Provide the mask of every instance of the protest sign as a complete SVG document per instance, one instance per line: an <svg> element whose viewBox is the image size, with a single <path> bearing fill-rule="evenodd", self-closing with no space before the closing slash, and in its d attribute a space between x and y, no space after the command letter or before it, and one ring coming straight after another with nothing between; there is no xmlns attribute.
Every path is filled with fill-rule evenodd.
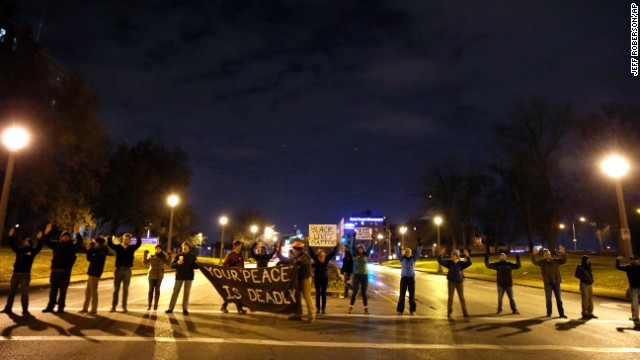
<svg viewBox="0 0 640 360"><path fill-rule="evenodd" d="M309 225L309 246L316 247L333 247L337 245L338 241L337 233L338 235L337 225Z"/></svg>

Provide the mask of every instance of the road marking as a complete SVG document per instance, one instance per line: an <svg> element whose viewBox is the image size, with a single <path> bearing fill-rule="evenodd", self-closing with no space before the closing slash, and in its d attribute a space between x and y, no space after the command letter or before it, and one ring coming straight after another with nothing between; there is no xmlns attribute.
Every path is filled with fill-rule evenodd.
<svg viewBox="0 0 640 360"><path fill-rule="evenodd" d="M562 351L604 353L640 353L640 348L631 348L588 347L553 345L501 345L479 344L418 344L396 343L348 343L301 341L290 341L232 338L190 337L184 338L162 337L110 336L88 336L84 337L74 336L16 336L8 337L2 336L0 341L13 341L36 342L50 341L54 342L69 341L131 342L186 343L227 344L237 344L265 346L306 347L341 348L352 348L408 350L490 350L501 351L505 350L520 351Z"/></svg>

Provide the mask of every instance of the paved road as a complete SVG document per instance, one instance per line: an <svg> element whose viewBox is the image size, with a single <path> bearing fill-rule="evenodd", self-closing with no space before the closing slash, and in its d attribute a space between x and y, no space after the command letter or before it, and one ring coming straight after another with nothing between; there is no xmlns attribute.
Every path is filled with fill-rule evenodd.
<svg viewBox="0 0 640 360"><path fill-rule="evenodd" d="M97 317L84 316L77 313L83 300L84 285L71 286L68 296L67 314L40 314L46 302L47 290L34 291L31 295L31 309L37 318L0 315L0 358L105 359L208 359L219 357L230 359L305 359L309 358L364 359L390 358L397 359L492 359L508 357L562 359L572 358L601 359L621 359L640 358L640 329L634 330L631 322L627 321L630 311L627 303L603 299L596 299L596 314L601 318L587 322L579 320L580 310L579 294L563 293L568 319L545 318L544 295L541 289L515 287L515 293L521 315L496 315L496 292L494 283L468 280L464 287L471 318L462 319L459 304L455 302L453 320L446 319L446 279L441 275L417 274L418 311L416 316L395 316L399 270L371 265L370 315L362 314L362 303L359 298L352 314L347 314L348 299L329 298L326 316L322 314L314 324L288 321L285 316L264 313L234 314L232 304L228 315L219 311L221 299L201 275L194 281L189 316L183 316L179 310L170 316L161 311L146 311L147 278L137 277L132 280L128 313L107 313L111 303L112 282L104 281L100 288L100 309ZM161 310L166 309L173 283L173 275L168 275L162 286ZM20 314L18 301L14 308Z"/></svg>

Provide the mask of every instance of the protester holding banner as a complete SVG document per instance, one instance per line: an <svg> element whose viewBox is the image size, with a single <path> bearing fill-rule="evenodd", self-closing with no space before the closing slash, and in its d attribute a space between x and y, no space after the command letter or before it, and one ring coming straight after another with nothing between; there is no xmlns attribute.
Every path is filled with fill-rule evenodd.
<svg viewBox="0 0 640 360"><path fill-rule="evenodd" d="M328 266L331 260L336 254L338 250L338 246L337 244L329 254L325 254L324 250L320 249L316 255L312 247L309 247L309 253L314 262L312 266L314 270L314 281L316 296L316 314L320 313L325 314L326 302L326 297L329 277L328 270ZM321 299L323 303L319 303Z"/></svg>
<svg viewBox="0 0 640 360"><path fill-rule="evenodd" d="M358 244L357 247L355 239L351 244L353 252L357 255L354 257L353 286L353 291L348 312L351 313L355 303L356 297L361 289L363 297L364 313L369 315L367 290L368 286L368 271L367 267L368 257L372 250L373 249L374 241L370 241L370 246L365 250L363 244Z"/></svg>
<svg viewBox="0 0 640 360"><path fill-rule="evenodd" d="M236 240L233 244L234 247L230 253L228 253L223 261L223 267L244 268L244 259L242 253L242 249L243 245L242 241ZM237 310L239 314L246 314L246 310L244 310L240 302L236 302ZM228 313L227 306L228 302L225 298L222 306L220 310L224 313Z"/></svg>
<svg viewBox="0 0 640 360"><path fill-rule="evenodd" d="M402 315L405 308L405 296L408 289L409 295L409 307L410 315L415 315L416 308L415 295L415 264L417 260L422 252L422 244L420 239L418 239L418 247L415 253L412 255L412 250L408 247L404 249L404 253L401 253L399 246L394 246L395 253L401 264L401 276L399 300L397 306L397 315Z"/></svg>
<svg viewBox="0 0 640 360"><path fill-rule="evenodd" d="M160 289L164 274L164 265L171 266L171 255L164 253L161 245L156 245L154 253L150 255L148 250L144 250L143 265L149 265L148 278L149 285L148 300L148 305L147 310L150 310L152 305L152 299L153 301L153 309L157 311L160 294Z"/></svg>
<svg viewBox="0 0 640 360"><path fill-rule="evenodd" d="M194 277L194 269L198 268L196 256L191 253L191 245L185 241L181 247L183 251L176 256L171 264L172 269L176 269L175 282L172 295L169 306L165 313L172 313L177 301L180 292L184 283L184 289L182 306L184 315L189 315L188 308L191 287Z"/></svg>
<svg viewBox="0 0 640 360"><path fill-rule="evenodd" d="M344 246L344 253L342 262L341 273L343 277L344 285L344 294L341 294L340 297L341 299L348 298L349 294L349 290L351 286L351 276L353 272L354 263L353 261L353 257L350 250L348 246Z"/></svg>
<svg viewBox="0 0 640 360"><path fill-rule="evenodd" d="M308 320L312 324L315 320L314 306L311 300L312 267L312 260L308 253L304 251L304 244L300 241L296 241L293 245L293 257L289 259L297 268L297 272L298 288L301 295L304 299L307 306ZM289 318L289 320L302 320L302 308L298 307L299 311L293 314Z"/></svg>
<svg viewBox="0 0 640 360"><path fill-rule="evenodd" d="M269 262L278 249L278 245L275 245L273 250L271 253L267 253L266 246L262 245L256 254L256 249L260 242L256 241L252 246L250 252L251 257L256 261L258 267L268 267Z"/></svg>

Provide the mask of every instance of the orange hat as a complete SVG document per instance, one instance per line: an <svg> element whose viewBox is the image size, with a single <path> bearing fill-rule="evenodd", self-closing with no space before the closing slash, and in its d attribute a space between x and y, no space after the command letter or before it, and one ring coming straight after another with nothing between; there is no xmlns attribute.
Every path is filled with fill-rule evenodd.
<svg viewBox="0 0 640 360"><path fill-rule="evenodd" d="M295 243L294 241L293 248L296 249L302 249L304 248L304 244L300 241L296 241Z"/></svg>

